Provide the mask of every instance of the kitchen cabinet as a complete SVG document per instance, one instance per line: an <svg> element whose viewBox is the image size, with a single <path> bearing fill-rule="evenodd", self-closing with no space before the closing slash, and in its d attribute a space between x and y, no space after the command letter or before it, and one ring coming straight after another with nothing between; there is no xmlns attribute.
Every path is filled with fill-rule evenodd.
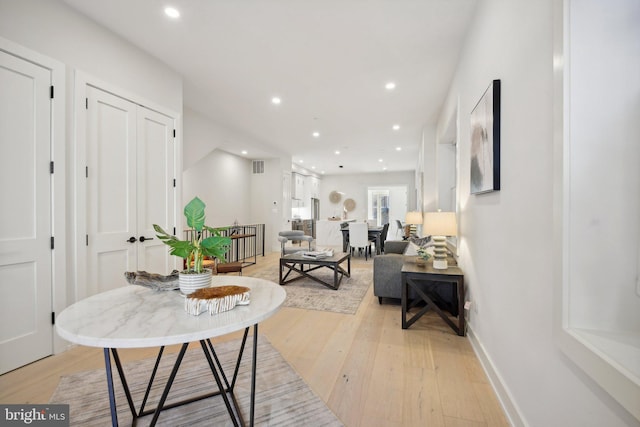
<svg viewBox="0 0 640 427"><path fill-rule="evenodd" d="M297 200L303 200L305 197L305 177L297 173L292 173L292 199Z"/></svg>
<svg viewBox="0 0 640 427"><path fill-rule="evenodd" d="M318 199L319 198L320 190L320 181L317 177L313 176L308 177L309 197L307 198L314 198Z"/></svg>

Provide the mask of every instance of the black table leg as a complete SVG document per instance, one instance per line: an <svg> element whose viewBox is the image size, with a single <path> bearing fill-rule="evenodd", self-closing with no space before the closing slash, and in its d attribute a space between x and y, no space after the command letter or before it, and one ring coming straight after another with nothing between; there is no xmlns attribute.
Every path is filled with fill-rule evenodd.
<svg viewBox="0 0 640 427"><path fill-rule="evenodd" d="M182 360L186 352L189 343L184 343L181 348L164 390L150 424L151 427L155 426L156 423L165 402L168 396L169 392L174 380Z"/></svg>
<svg viewBox="0 0 640 427"><path fill-rule="evenodd" d="M112 374L111 361L108 347L104 349L105 366L106 372L108 389L112 424L113 427L117 427L118 423L116 405Z"/></svg>

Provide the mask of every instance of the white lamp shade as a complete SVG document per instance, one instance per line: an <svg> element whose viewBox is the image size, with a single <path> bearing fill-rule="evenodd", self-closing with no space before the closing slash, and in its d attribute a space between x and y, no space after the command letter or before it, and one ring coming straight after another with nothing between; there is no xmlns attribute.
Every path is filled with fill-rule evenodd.
<svg viewBox="0 0 640 427"><path fill-rule="evenodd" d="M422 224L423 222L423 216L421 212L415 211L410 211L412 212L407 212L405 219L405 223L408 225L415 225Z"/></svg>
<svg viewBox="0 0 640 427"><path fill-rule="evenodd" d="M455 212L427 212L424 216L423 233L428 235L437 236L457 236L457 225Z"/></svg>

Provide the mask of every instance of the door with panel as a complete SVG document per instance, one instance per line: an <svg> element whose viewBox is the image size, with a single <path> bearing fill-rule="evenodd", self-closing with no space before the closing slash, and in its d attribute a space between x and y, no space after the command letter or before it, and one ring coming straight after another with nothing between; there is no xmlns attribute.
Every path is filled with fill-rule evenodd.
<svg viewBox="0 0 640 427"><path fill-rule="evenodd" d="M169 274L176 266L176 257L168 255L168 247L155 236L153 224L157 224L167 231L172 230L176 226L175 217L175 164L174 119L138 105L137 118L137 186L138 190L137 207L137 234L139 242L137 246L137 269L164 274Z"/></svg>
<svg viewBox="0 0 640 427"><path fill-rule="evenodd" d="M142 270L168 275L176 261L169 256L165 245L156 238L151 224L157 223L168 229L175 226L174 217L174 193L173 180L175 175L173 133L173 119L97 88L88 86L87 91L87 223L87 271L86 296L125 285L123 272Z"/></svg>
<svg viewBox="0 0 640 427"><path fill-rule="evenodd" d="M87 145L86 149L87 165L86 177L87 181L87 264L85 297L124 285L123 275L124 271L135 271L137 267L136 201L137 197L136 174L136 128L137 106L126 100L96 88L87 86Z"/></svg>
<svg viewBox="0 0 640 427"><path fill-rule="evenodd" d="M50 94L51 80L51 71L34 63L0 51L0 151L0 199L2 203L0 209L0 326L0 374L51 354L53 349L52 312L52 284L51 177L51 122L52 102Z"/></svg>

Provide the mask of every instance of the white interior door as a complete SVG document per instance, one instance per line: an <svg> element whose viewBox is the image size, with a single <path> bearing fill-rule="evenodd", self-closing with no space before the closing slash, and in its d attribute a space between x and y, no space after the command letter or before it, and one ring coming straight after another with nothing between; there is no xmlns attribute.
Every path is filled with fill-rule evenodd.
<svg viewBox="0 0 640 427"><path fill-rule="evenodd" d="M51 101L50 97L51 75L50 70L0 51L0 183L0 199L2 203L0 209L0 326L0 374L46 356L52 353L51 294L52 290L51 217L51 178L49 167L51 156Z"/></svg>
<svg viewBox="0 0 640 427"><path fill-rule="evenodd" d="M175 225L174 216L174 189L175 165L174 140L173 133L175 128L173 119L138 105L137 114L137 186L138 190L137 209L138 250L137 269L162 274L168 274L176 267L175 263L177 258L168 255L168 247L155 236L153 224L157 224L172 233Z"/></svg>
<svg viewBox="0 0 640 427"><path fill-rule="evenodd" d="M123 286L126 282L123 275L125 271L135 271L137 267L137 256L136 201L137 197L136 176L136 147L137 105L94 87L87 86L88 107L87 126L87 225L88 243L86 296Z"/></svg>

